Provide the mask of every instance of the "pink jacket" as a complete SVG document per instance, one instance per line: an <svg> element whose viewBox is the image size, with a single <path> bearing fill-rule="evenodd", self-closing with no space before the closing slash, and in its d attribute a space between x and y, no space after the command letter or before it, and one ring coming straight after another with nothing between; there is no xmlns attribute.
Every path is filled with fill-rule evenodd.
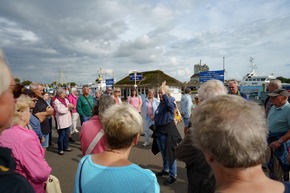
<svg viewBox="0 0 290 193"><path fill-rule="evenodd" d="M88 121L84 122L81 128L80 135L80 142L82 149L83 156L84 156L90 144L98 133L99 133L102 127L101 123L98 116L94 116ZM104 151L106 147L106 143L105 136L103 136L92 150L91 154L100 153Z"/></svg>
<svg viewBox="0 0 290 193"><path fill-rule="evenodd" d="M72 113L76 113L77 112L76 109L78 96L72 94L71 93L68 97L69 102L74 105L75 108L72 110Z"/></svg>
<svg viewBox="0 0 290 193"><path fill-rule="evenodd" d="M14 125L12 128L4 130L0 136L0 146L11 148L13 156L16 162L16 171L25 177L30 183L34 187L35 192L40 193L45 193L44 187L47 180L51 172L51 168L45 160L44 157L44 152L36 133L32 130L27 129L17 125Z"/></svg>
<svg viewBox="0 0 290 193"><path fill-rule="evenodd" d="M70 127L72 124L72 120L70 111L68 107L67 107L63 104L56 98L54 102L54 106L56 113L56 117L58 129L64 129ZM66 103L69 104L69 103L68 99L65 99Z"/></svg>

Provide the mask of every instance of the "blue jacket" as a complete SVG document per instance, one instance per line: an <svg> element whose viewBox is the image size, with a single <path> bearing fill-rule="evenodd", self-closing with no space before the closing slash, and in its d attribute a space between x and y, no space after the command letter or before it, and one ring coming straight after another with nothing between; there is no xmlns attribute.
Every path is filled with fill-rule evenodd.
<svg viewBox="0 0 290 193"><path fill-rule="evenodd" d="M175 105L173 99L172 101L170 96L169 98L165 93L162 97L163 100L161 100L159 105L156 111L155 112L155 125L158 126L162 126L167 124L173 121L174 121L174 117Z"/></svg>
<svg viewBox="0 0 290 193"><path fill-rule="evenodd" d="M43 137L43 132L42 134L40 122L39 120L35 115L31 114L30 121L30 123L29 123L37 135L40 139Z"/></svg>
<svg viewBox="0 0 290 193"><path fill-rule="evenodd" d="M147 116L148 104L148 99L146 96L146 98L143 102L142 106L143 110L143 114L145 118ZM159 104L158 100L155 98L153 98L152 104L153 110L152 114L153 112L153 116L154 115L157 108Z"/></svg>

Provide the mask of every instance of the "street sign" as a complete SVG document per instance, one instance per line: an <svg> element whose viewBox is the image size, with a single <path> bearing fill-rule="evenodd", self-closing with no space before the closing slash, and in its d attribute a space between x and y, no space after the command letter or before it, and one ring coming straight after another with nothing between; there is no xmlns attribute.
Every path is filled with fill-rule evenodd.
<svg viewBox="0 0 290 193"><path fill-rule="evenodd" d="M200 72L199 74L200 78L199 76L199 82L202 83L206 82L207 81L212 79L216 79L221 81L224 82L224 70L219 70L217 71L210 71Z"/></svg>
<svg viewBox="0 0 290 193"><path fill-rule="evenodd" d="M142 73L136 73L136 81L138 81L142 80ZM131 81L135 81L135 74L134 73L132 74L129 75Z"/></svg>
<svg viewBox="0 0 290 193"><path fill-rule="evenodd" d="M114 79L106 79L106 86L113 86L114 84Z"/></svg>

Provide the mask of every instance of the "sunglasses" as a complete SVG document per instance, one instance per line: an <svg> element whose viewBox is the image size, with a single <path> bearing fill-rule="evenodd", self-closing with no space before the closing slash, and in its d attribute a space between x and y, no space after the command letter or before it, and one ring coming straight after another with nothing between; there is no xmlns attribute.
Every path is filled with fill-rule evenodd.
<svg viewBox="0 0 290 193"><path fill-rule="evenodd" d="M19 97L22 93L24 89L24 86L22 84L16 83L16 84L11 86L13 86L13 95L15 99L19 98Z"/></svg>
<svg viewBox="0 0 290 193"><path fill-rule="evenodd" d="M114 91L119 93L121 91Z"/></svg>

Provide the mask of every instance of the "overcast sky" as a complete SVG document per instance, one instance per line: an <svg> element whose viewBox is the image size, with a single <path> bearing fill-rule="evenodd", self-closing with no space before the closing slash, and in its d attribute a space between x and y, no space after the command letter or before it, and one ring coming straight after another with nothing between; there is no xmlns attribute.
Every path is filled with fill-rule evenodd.
<svg viewBox="0 0 290 193"><path fill-rule="evenodd" d="M181 81L189 81L190 77L194 72L194 64L205 63L209 66L210 70L221 70L223 66L223 57L225 57L225 64L228 78L241 79L249 70L249 58L254 57L258 74L267 75L272 73L276 76L282 76L290 78L290 0L146 0L87 0L83 1L69 0L2 0L0 8L0 46L4 51L10 66L14 75L22 80L29 80L49 83L60 79L60 72L63 68L66 81L71 81L85 83L94 82L101 67L105 78L112 78L114 74L116 80L120 80L134 70L140 71L161 70L167 74Z"/></svg>

